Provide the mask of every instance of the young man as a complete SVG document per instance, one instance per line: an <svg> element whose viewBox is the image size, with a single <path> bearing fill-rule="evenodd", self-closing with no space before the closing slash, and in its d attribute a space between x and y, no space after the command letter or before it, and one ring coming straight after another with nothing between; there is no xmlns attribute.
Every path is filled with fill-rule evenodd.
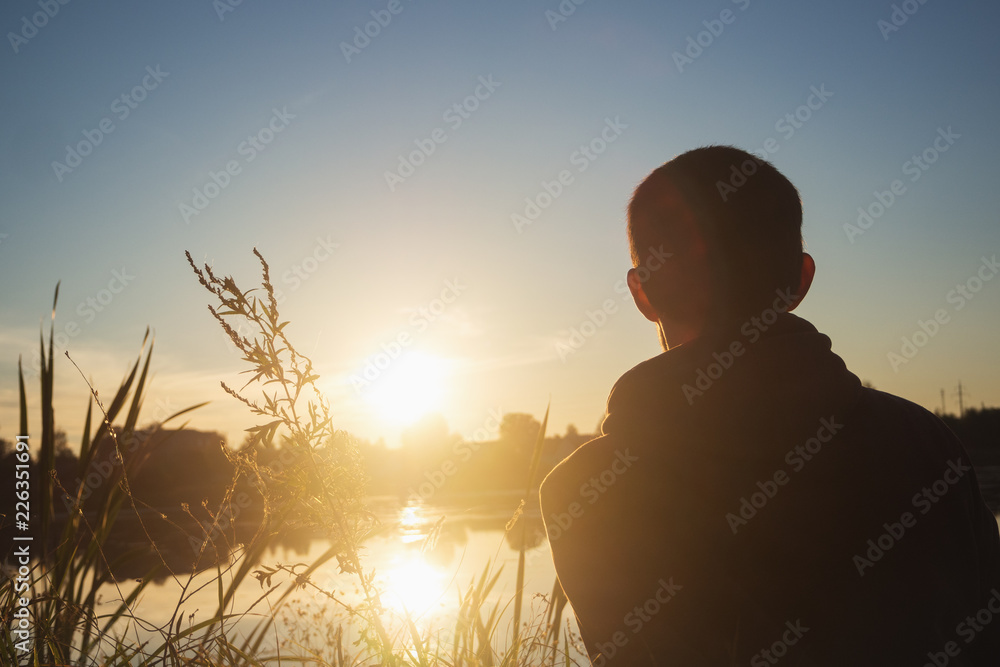
<svg viewBox="0 0 1000 667"><path fill-rule="evenodd" d="M790 313L807 294L816 266L802 248L801 207L797 189L770 164L733 147L711 146L684 153L654 171L636 190L627 212L633 266L627 282L640 313L656 324L664 353L629 370L612 388L601 436L584 445L552 471L541 486L541 504L558 577L577 616L582 637L595 665L932 665L1000 665L1000 539L995 518L984 503L967 452L939 418L911 402L861 385L831 348L831 341L806 321ZM655 272L641 267L652 252L670 257Z"/></svg>

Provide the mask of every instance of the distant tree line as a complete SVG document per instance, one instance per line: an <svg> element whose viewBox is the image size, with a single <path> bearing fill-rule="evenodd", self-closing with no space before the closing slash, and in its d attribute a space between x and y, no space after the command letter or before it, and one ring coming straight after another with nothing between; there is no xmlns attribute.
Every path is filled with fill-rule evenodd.
<svg viewBox="0 0 1000 667"><path fill-rule="evenodd" d="M978 466L1000 466L1000 408L983 408L965 410L961 418L952 414L942 414L938 415L960 439L969 451L974 463Z"/></svg>
<svg viewBox="0 0 1000 667"><path fill-rule="evenodd" d="M382 443L358 442L368 478L368 493L439 504L484 494L523 494L540 422L526 413L506 413L501 421L497 438L475 442L452 432L441 415L429 415L405 431L399 448L391 448ZM236 471L222 434L192 430L149 430L137 432L142 448L132 453L127 482L139 509L162 514L197 536L197 524L208 525L217 513ZM56 507L56 521L73 507L72 498L80 494L83 509L98 506L114 484L121 483L121 468L113 439L106 437L99 443L90 468L81 477L76 454L67 442L64 432L56 432L55 478L65 501ZM962 418L947 413L939 416L959 436L977 467L1000 466L1000 408L968 409ZM227 523L258 523L264 509L261 484L292 464L279 446L257 444L253 446L260 475L244 475L231 494L231 502L239 498L239 508ZM563 435L549 436L544 441L536 486L550 469L594 435L580 433L571 424ZM12 442L0 438L0 487L14 489L15 462ZM44 473L33 463L32 480ZM2 524L9 530L9 515ZM985 470L980 478L991 479Z"/></svg>
<svg viewBox="0 0 1000 667"><path fill-rule="evenodd" d="M123 517L138 514L162 515L179 529L197 537L202 527L211 525L220 511L229 512L223 525L259 522L264 510L263 494L272 480L302 464L277 445L252 445L257 470L252 474L245 471L229 494L231 509L221 507L237 470L226 450L228 446L222 434L189 429L177 430L147 427L124 441L107 436L95 445L90 467L81 473L79 459L63 431L57 431L54 472L40 471L36 460L32 462L31 479L38 480L42 474L53 474L62 502L55 505L56 531L80 498L84 515L102 506L114 486L127 482L133 503L122 507ZM405 499L423 491L423 500L444 500L457 494L523 493L539 423L533 416L521 413L507 413L502 419L497 440L471 442L450 431L442 417L432 414L404 432L402 446L394 449L362 441L357 442L364 460L370 495L393 495ZM581 435L570 425L566 435L546 438L537 482L556 463L592 436ZM0 438L0 484L5 488L14 489L15 463L13 443ZM127 475L123 477L119 450L127 462ZM0 528L10 530L9 516Z"/></svg>

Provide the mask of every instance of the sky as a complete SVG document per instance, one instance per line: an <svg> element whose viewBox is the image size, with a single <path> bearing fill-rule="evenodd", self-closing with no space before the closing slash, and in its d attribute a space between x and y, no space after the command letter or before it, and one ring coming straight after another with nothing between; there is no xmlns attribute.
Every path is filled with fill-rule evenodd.
<svg viewBox="0 0 1000 667"><path fill-rule="evenodd" d="M997 109L1000 104L999 6L970 0L814 3L750 0L671 3L603 0L310 2L245 0L151 2L9 1L0 8L0 100L0 282L0 436L11 439L17 429L17 361L26 365L33 434L39 433L37 351L58 281L56 422L77 442L86 413L89 377L102 397L111 396L137 355L147 326L156 338L143 422L209 400L190 416L190 427L222 431L234 445L255 419L218 386L245 368L206 308L212 298L196 281L183 252L248 289L261 281L253 247L268 261L292 342L313 359L338 425L364 438L395 444L411 420L436 411L465 438L496 432L496 414L525 411L540 418L551 400L550 432L594 431L616 378L660 350L655 331L622 290L629 267L624 212L632 190L652 169L686 150L709 144L734 144L771 160L800 189L804 210L803 237L819 268L811 292L796 312L832 338L833 348L861 379L929 408L956 411L959 381L968 406L1000 406L996 333L1000 328L1000 281L994 261L1000 248ZM60 354L68 350L83 376Z"/></svg>

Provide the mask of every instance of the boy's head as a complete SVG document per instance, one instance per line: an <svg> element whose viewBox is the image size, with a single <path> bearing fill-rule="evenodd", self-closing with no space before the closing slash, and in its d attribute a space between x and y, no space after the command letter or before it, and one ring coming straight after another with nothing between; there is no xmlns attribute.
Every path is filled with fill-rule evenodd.
<svg viewBox="0 0 1000 667"><path fill-rule="evenodd" d="M631 269L628 283L641 311L649 319L675 330L669 347L697 336L707 326L749 317L771 307L779 292L797 295L795 305L806 294L814 269L811 257L802 252L802 209L797 189L768 162L730 146L708 146L683 153L655 170L637 187L628 208L628 236L634 267L645 266L653 248L673 255L660 269L644 272Z"/></svg>

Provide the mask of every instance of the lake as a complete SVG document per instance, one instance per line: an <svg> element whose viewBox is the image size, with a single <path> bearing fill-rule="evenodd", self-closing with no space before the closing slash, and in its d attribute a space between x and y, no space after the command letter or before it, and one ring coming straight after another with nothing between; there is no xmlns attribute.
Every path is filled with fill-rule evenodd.
<svg viewBox="0 0 1000 667"><path fill-rule="evenodd" d="M427 504L390 497L370 498L369 505L383 523L383 530L366 542L361 554L363 566L376 574L393 631L404 632L401 620L408 612L424 633L437 634L439 641L448 642L459 605L459 591L465 592L486 568L500 576L488 602L503 607L497 635L509 638L518 559L521 526L509 533L504 529L519 503L520 494L451 498L447 503ZM287 615L278 615L279 633L288 640L307 640L322 646L346 617L341 607L315 589L308 587L294 591ZM527 528L524 620L537 620L544 606L540 596L551 596L555 573L536 504L524 512ZM196 574L162 579L148 587L134 607L136 615L162 625L170 618L184 583L191 591L214 578L215 569ZM296 534L272 545L261 559L261 566L311 564L330 547L330 541ZM362 601L355 576L341 574L335 560L325 563L310 580L348 605ZM212 585L189 596L181 607L186 621L189 613L194 623L211 617L218 605L218 591ZM990 467L977 470L982 487L996 514L1000 495L1000 468ZM107 613L136 586L133 580L103 586L100 611ZM252 579L244 583L236 597L235 610L246 609L256 602L264 590ZM248 630L269 609L262 603L255 609L261 615L243 622L240 629ZM575 620L569 606L563 616L563 627L576 632ZM581 644L570 654L582 664L587 664ZM272 583L290 581L290 575L278 572ZM139 632L139 638L149 637L150 632ZM284 587L271 594L276 598Z"/></svg>
<svg viewBox="0 0 1000 667"><path fill-rule="evenodd" d="M365 542L361 554L362 564L378 581L391 632L405 630L402 619L408 614L423 631L448 644L463 593L488 570L500 577L487 599L486 610L496 603L502 610L497 632L498 637L510 638L522 525L509 532L504 529L518 506L519 494L503 496L452 498L445 504L427 504L390 497L370 498L369 505L382 522L383 529ZM341 606L311 586L294 591L286 614L277 616L280 634L287 639L305 639L321 645L346 616ZM525 511L522 520L526 522L526 564L523 621L543 621L544 598L551 596L556 577L536 504ZM162 578L147 587L133 607L135 615L159 625L167 623L185 586L190 593L214 579L215 568L197 573ZM284 539L271 546L260 560L262 566L303 564L298 570L320 558L330 546L329 540L298 534ZM363 601L355 575L340 573L337 561L332 559L311 575L311 582L349 606ZM218 606L218 591L214 583L188 595L181 607L184 628L213 616ZM98 613L108 613L138 585L131 579L102 586ZM250 608L265 591L252 577L244 582L235 598L234 611ZM239 629L247 633L268 610L263 602L254 609L262 614L240 621ZM576 632L575 619L567 606L562 625ZM291 575L283 571L274 575L271 584L291 581ZM144 639L155 633L131 629L129 637ZM270 595L275 599L286 589L284 585ZM584 655L581 645L573 655L579 659ZM275 647L272 639L268 652Z"/></svg>

